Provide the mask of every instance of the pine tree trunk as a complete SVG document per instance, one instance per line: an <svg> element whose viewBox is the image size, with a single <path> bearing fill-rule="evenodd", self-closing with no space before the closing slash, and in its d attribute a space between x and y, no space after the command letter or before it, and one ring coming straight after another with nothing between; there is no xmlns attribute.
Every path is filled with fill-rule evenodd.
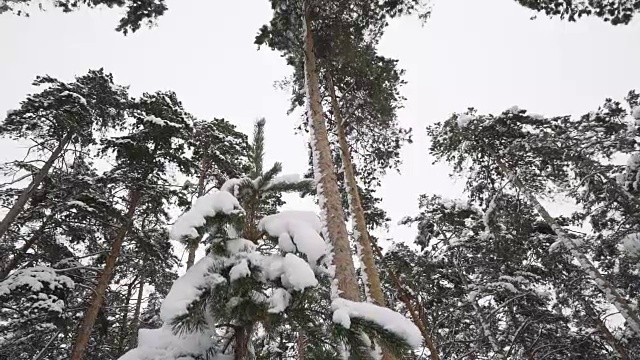
<svg viewBox="0 0 640 360"><path fill-rule="evenodd" d="M305 360L306 358L306 348L307 338L305 334L301 331L298 331L296 343L297 351L297 360Z"/></svg>
<svg viewBox="0 0 640 360"><path fill-rule="evenodd" d="M413 322L419 329L430 352L430 356L432 360L440 360L438 352L432 337L426 323L415 308L411 301L412 296L409 292L405 290L405 286L400 278L389 268L389 273L396 289L399 295L399 299L403 302L409 312ZM380 249L372 238L369 238L370 242L378 257L382 259L383 255Z"/></svg>
<svg viewBox="0 0 640 360"><path fill-rule="evenodd" d="M245 325L241 326L236 326L235 331L234 360L246 360L250 359L250 353L249 348L253 326L251 325Z"/></svg>
<svg viewBox="0 0 640 360"><path fill-rule="evenodd" d="M385 301L369 236L363 209L354 172L351 154L344 129L344 120L341 115L341 111L336 97L335 90L331 75L328 72L326 76L330 96L332 109L335 117L338 138L344 170L345 181L349 198L350 198L351 210L355 227L357 240L362 248L362 260L364 268L368 281L368 286L373 302L380 306L385 306Z"/></svg>
<svg viewBox="0 0 640 360"><path fill-rule="evenodd" d="M105 294L115 268L116 262L119 256L123 241L133 222L133 218L141 196L140 190L133 190L131 193L127 213L125 219L126 223L122 225L113 241L111 250L106 259L105 265L92 296L90 304L86 312L71 353L70 360L81 360L90 339L93 327L101 307L103 303Z"/></svg>
<svg viewBox="0 0 640 360"><path fill-rule="evenodd" d="M23 211L24 207L40 184L44 179L55 162L60 156L70 141L73 135L70 131L60 142L51 154L49 158L28 186L18 198L16 202L5 216L0 225L0 238L4 237L8 230L19 214Z"/></svg>
<svg viewBox="0 0 640 360"><path fill-rule="evenodd" d="M33 246L39 240L43 234L45 229L49 222L54 216L55 212L53 212L45 218L38 229L34 233L25 243L20 249L0 272L0 280L6 278L12 270L14 270L26 255L27 253Z"/></svg>
<svg viewBox="0 0 640 360"><path fill-rule="evenodd" d="M198 183L197 192L197 198L204 196L206 178L208 174L211 165L210 162L206 156L204 156L201 162L201 172ZM194 264L195 260L195 255L202 237L198 235L198 237L189 240L188 247L188 257L186 267L188 270Z"/></svg>
<svg viewBox="0 0 640 360"><path fill-rule="evenodd" d="M130 348L134 348L137 345L139 321L141 310L145 280L144 276L141 276L137 297L136 304L131 324L131 328L130 333L131 334L130 341Z"/></svg>
<svg viewBox="0 0 640 360"><path fill-rule="evenodd" d="M475 300L471 302L474 309L474 313L478 327L482 332L479 338L486 337L494 352L496 357L500 359L504 359L504 356L500 352L500 348L498 344L497 340L491 331L490 326L482 316L482 312L480 307ZM456 258L453 262L456 269L456 271L466 291L470 291L470 287L468 283L465 278L464 271L460 267L458 260ZM448 236L444 235L445 243L448 247L452 244ZM444 234L444 231L437 225L436 225L439 232Z"/></svg>
<svg viewBox="0 0 640 360"><path fill-rule="evenodd" d="M582 299L583 308L588 316L595 322L597 327L611 347L616 350L621 360L630 360L629 356L624 348L610 331L605 324L600 318L594 309L590 305L587 300Z"/></svg>
<svg viewBox="0 0 640 360"><path fill-rule="evenodd" d="M304 45L304 60L306 87L309 104L309 116L311 124L311 145L313 153L315 178L320 205L323 217L325 238L329 240L333 246L335 270L340 295L351 301L360 301L360 295L345 222L344 215L327 133L320 95L319 81L315 58L313 37L311 27L311 12L309 1L304 1L305 24Z"/></svg>
<svg viewBox="0 0 640 360"><path fill-rule="evenodd" d="M640 335L640 319L636 312L620 294L612 284L608 282L595 266L579 249L578 245L564 230L548 212L537 199L521 181L518 176L505 165L497 154L489 147L485 146L493 159L504 174L511 178L513 183L528 199L532 204L538 213L551 227L562 243L571 253L578 262L582 268L594 281L597 286L605 295L607 299L622 315L631 329L638 335Z"/></svg>
<svg viewBox="0 0 640 360"><path fill-rule="evenodd" d="M379 306L386 306L379 276L373 253L359 192L353 166L352 159L344 128L344 123L335 92L333 80L329 72L326 73L327 86L329 91L333 113L335 118L336 126L344 172L346 187L351 207L351 211L355 229L356 241L360 244L361 250L361 258L363 269L367 277L366 286L372 301ZM383 360L392 360L395 358L385 349L383 349Z"/></svg>
<svg viewBox="0 0 640 360"><path fill-rule="evenodd" d="M128 285L125 300L125 308L122 317L120 327L120 332L118 342L118 346L116 352L118 356L123 354L127 336L129 332L128 321L129 306L130 302L133 292L136 279L135 279Z"/></svg>

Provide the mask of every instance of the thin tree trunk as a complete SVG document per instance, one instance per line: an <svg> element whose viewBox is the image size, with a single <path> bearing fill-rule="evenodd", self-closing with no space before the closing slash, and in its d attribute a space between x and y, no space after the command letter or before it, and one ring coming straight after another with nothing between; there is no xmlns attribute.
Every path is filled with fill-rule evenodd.
<svg viewBox="0 0 640 360"><path fill-rule="evenodd" d="M412 296L409 292L405 290L405 286L400 278L389 268L389 273L396 289L399 294L399 298L405 305L411 316L414 323L419 329L430 352L430 356L432 360L440 360L438 352L426 323L418 313L411 301ZM370 242L378 257L382 259L383 255L380 249L372 238L369 238Z"/></svg>
<svg viewBox="0 0 640 360"><path fill-rule="evenodd" d="M135 284L136 278L128 286L125 301L125 310L124 308L121 321L120 332L118 342L117 354L119 355L123 353L129 328L127 324L128 320L129 306L130 302L133 292Z"/></svg>
<svg viewBox="0 0 640 360"><path fill-rule="evenodd" d="M540 216L550 225L561 242L571 253L578 262L582 268L594 281L597 286L605 295L607 299L622 315L631 329L640 336L640 319L635 311L619 293L615 287L608 282L595 266L579 249L578 245L564 230L548 212L537 199L521 181L515 173L511 171L495 152L490 147L485 145L491 156L503 173L512 179L512 183L524 194L532 204Z"/></svg>
<svg viewBox="0 0 640 360"><path fill-rule="evenodd" d="M133 190L130 195L130 199L126 216L126 223L121 226L113 242L111 250L108 256L103 270L101 273L90 303L89 308L86 310L84 318L71 352L70 360L81 360L88 344L93 327L101 307L103 303L106 290L109 284L125 237L133 222L133 218L141 196L140 190Z"/></svg>
<svg viewBox="0 0 640 360"><path fill-rule="evenodd" d="M140 281L136 302L136 304L131 324L131 328L130 333L131 333L130 344L130 348L134 348L137 344L137 340L138 338L137 334L139 325L139 321L141 310L145 280L144 276L141 276Z"/></svg>
<svg viewBox="0 0 640 360"><path fill-rule="evenodd" d="M619 355L621 360L630 360L629 356L624 348L610 331L605 324L600 318L596 312L586 300L582 299L583 308L588 316L595 322L597 327L603 335L605 339L609 344Z"/></svg>
<svg viewBox="0 0 640 360"><path fill-rule="evenodd" d="M197 192L197 197L203 197L205 188L206 177L209 171L210 165L210 161L205 155L201 162L201 172L198 183ZM188 257L186 267L188 270L194 263L195 259L195 255L202 237L198 235L198 237L189 240L188 247Z"/></svg>
<svg viewBox="0 0 640 360"><path fill-rule="evenodd" d="M40 184L47 175L50 169L69 143L74 133L69 132L60 142L51 154L49 158L44 165L33 179L29 185L22 193L4 218L0 224L0 238L4 237L8 230L19 214L23 211L24 207Z"/></svg>
<svg viewBox="0 0 640 360"><path fill-rule="evenodd" d="M341 113L336 96L332 77L328 71L326 77L327 85L331 100L331 104L335 119L337 132L343 165L346 186L354 224L356 241L360 244L361 250L361 259L367 279L365 286L372 301L379 306L386 306L380 280L375 261L364 214L353 166L352 159L344 128L344 120ZM393 360L394 358L387 349L383 349L383 360Z"/></svg>
<svg viewBox="0 0 640 360"><path fill-rule="evenodd" d="M305 15L304 22L305 31L304 38L304 60L306 87L309 104L308 115L311 121L311 145L313 154L315 177L320 206L325 224L324 236L332 243L333 247L335 270L340 295L351 301L360 301L360 295L345 222L344 215L326 128L320 95L319 81L315 58L313 37L311 29L311 12L309 1L304 1L304 11Z"/></svg>
<svg viewBox="0 0 640 360"><path fill-rule="evenodd" d="M297 360L305 360L306 358L306 348L307 338L305 334L301 331L298 331L296 343L297 351Z"/></svg>
<svg viewBox="0 0 640 360"><path fill-rule="evenodd" d="M500 353L500 348L497 341L490 328L490 324L485 319L482 315L481 309L477 301L474 299L471 303L474 309L474 314L476 319L477 325L482 331L481 335L487 338L496 356L500 359L504 359L506 357ZM469 285L465 278L464 271L460 267L457 257L458 253L453 261L456 270L464 287L467 291L471 290ZM451 245L450 239L438 225L436 225L439 232L443 234L445 243L448 247Z"/></svg>
<svg viewBox="0 0 640 360"><path fill-rule="evenodd" d="M0 280L6 278L12 270L14 270L26 255L26 254L34 245L41 237L45 230L47 225L54 216L54 212L53 212L45 218L38 229L34 233L25 243L20 249L0 272Z"/></svg>

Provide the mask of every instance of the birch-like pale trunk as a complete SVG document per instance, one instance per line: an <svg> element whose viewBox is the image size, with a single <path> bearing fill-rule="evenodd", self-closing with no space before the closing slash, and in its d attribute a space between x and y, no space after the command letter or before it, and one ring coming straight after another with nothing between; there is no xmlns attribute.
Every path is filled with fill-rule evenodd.
<svg viewBox="0 0 640 360"><path fill-rule="evenodd" d="M314 51L314 41L311 26L310 2L304 1L304 61L306 88L309 104L309 117L311 128L311 144L313 153L315 177L320 206L322 211L324 237L330 241L333 246L333 257L335 268L335 274L338 281L338 289L344 298L353 301L361 301L346 225L344 219L344 214L328 137L320 95L319 80Z"/></svg>

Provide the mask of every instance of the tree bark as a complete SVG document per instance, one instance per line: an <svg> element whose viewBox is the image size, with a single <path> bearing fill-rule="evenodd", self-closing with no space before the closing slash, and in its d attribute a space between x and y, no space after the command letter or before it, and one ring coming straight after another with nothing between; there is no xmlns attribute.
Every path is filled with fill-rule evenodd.
<svg viewBox="0 0 640 360"><path fill-rule="evenodd" d="M513 185L522 192L532 204L538 213L551 227L562 243L571 253L578 262L587 275L593 279L596 285L605 295L607 299L621 314L625 319L630 328L638 335L640 335L640 319L636 312L620 294L612 284L608 282L595 266L579 249L578 245L563 229L522 182L516 174L510 169L506 165L495 152L491 147L484 145L495 162L504 174L511 178Z"/></svg>
<svg viewBox="0 0 640 360"><path fill-rule="evenodd" d="M326 76L327 85L331 100L331 105L335 119L336 125L336 130L338 137L347 192L350 200L351 213L354 224L356 240L360 245L361 249L361 259L367 279L365 286L369 293L367 294L375 304L385 307L385 300L370 240L356 179L350 150L347 142L341 110L338 103L331 74L327 71ZM383 349L383 360L393 360L394 358L387 349Z"/></svg>
<svg viewBox="0 0 640 360"><path fill-rule="evenodd" d="M69 132L60 142L51 154L43 166L31 182L27 188L25 188L12 207L0 223L0 238L4 237L11 225L22 211L23 211L24 207L40 184L44 179L55 162L60 156L70 141L74 133Z"/></svg>
<svg viewBox="0 0 640 360"><path fill-rule="evenodd" d="M140 282L136 302L136 304L131 324L131 328L130 333L131 334L130 341L130 348L134 348L137 344L138 335L137 335L141 310L145 280L144 275L141 275Z"/></svg>
<svg viewBox="0 0 640 360"><path fill-rule="evenodd" d="M624 348L607 327L596 312L588 302L587 300L582 299L582 304L586 314L594 321L597 327L611 347L617 352L621 360L630 360L629 356Z"/></svg>
<svg viewBox="0 0 640 360"><path fill-rule="evenodd" d="M92 296L91 302L86 312L71 353L70 360L81 360L88 344L93 327L103 302L106 291L109 284L125 237L132 225L135 212L140 200L141 194L139 190L131 190L130 199L126 216L126 223L121 226L113 242L111 250L107 257L105 265Z"/></svg>
<svg viewBox="0 0 640 360"><path fill-rule="evenodd" d="M297 360L305 360L306 358L306 348L307 338L305 334L301 331L298 331L296 343L297 351Z"/></svg>
<svg viewBox="0 0 640 360"><path fill-rule="evenodd" d="M343 297L352 301L360 301L360 295L345 222L344 215L326 128L320 95L319 81L314 50L314 44L311 26L311 12L309 1L304 1L304 60L306 87L309 104L308 115L311 124L311 144L313 155L316 186L324 224L324 238L329 240L333 246L335 272L338 283L338 289Z"/></svg>
<svg viewBox="0 0 640 360"><path fill-rule="evenodd" d="M250 357L249 345L253 328L253 325L248 324L250 325L236 326L235 331L234 360L248 360Z"/></svg>
<svg viewBox="0 0 640 360"><path fill-rule="evenodd" d="M413 297L409 292L405 290L405 286L400 278L389 268L389 273L396 289L399 294L399 298L405 305L414 323L419 329L430 352L430 356L432 360L440 360L438 352L432 337L426 323L412 304L411 299ZM369 238L370 242L378 257L382 259L383 255L380 249L372 238Z"/></svg>
<svg viewBox="0 0 640 360"><path fill-rule="evenodd" d="M53 212L45 218L39 227L29 239L25 243L20 249L0 272L0 280L1 280L7 277L11 271L15 269L26 254L41 237L45 230L49 222L54 216L54 212Z"/></svg>
<svg viewBox="0 0 640 360"><path fill-rule="evenodd" d="M129 306L130 302L133 292L135 284L136 279L134 278L132 282L127 286L127 291L125 301L125 309L124 309L121 321L120 332L118 342L117 354L118 356L122 354L124 350L125 345L127 336L129 331L129 328L127 324L128 320Z"/></svg>
<svg viewBox="0 0 640 360"><path fill-rule="evenodd" d="M350 202L352 215L356 232L356 238L362 249L362 260L365 272L368 279L368 286L372 301L380 306L386 306L378 272L377 269L367 227L353 166L351 154L347 141L344 127L344 123L338 103L331 75L326 73L327 85L331 99L331 104L334 115L344 171L345 181Z"/></svg>
<svg viewBox="0 0 640 360"><path fill-rule="evenodd" d="M197 192L197 198L202 197L204 194L206 178L210 168L210 161L205 155L201 162L201 171L198 183ZM188 246L188 257L186 267L188 270L194 264L195 260L195 255L202 237L198 235L198 237L189 240Z"/></svg>

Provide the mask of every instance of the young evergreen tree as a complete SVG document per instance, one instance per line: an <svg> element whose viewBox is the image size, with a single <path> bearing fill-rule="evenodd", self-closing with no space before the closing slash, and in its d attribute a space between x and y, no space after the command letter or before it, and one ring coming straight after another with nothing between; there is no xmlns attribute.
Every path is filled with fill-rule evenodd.
<svg viewBox="0 0 640 360"><path fill-rule="evenodd" d="M193 139L193 160L199 164L198 175L198 181L193 194L196 198L203 196L210 188L219 188L227 179L239 177L248 172L249 164L249 146L246 135L235 130L235 126L222 119L215 118L211 121L195 121ZM193 243L188 244L188 250L187 269L193 265L196 251L198 247L199 239L193 239Z"/></svg>
<svg viewBox="0 0 640 360"><path fill-rule="evenodd" d="M255 359L253 340L285 333L282 328L290 327L304 331L316 343L310 347L312 351L332 356L321 358L337 358L343 342L350 346L357 358L368 358L368 343L363 333L383 339L389 348L399 353L420 343L419 332L402 316L384 308L340 299L330 300L331 286L330 248L321 236L321 222L315 214L307 212L287 211L263 217L258 224L258 229L268 235L257 243L240 236L246 227L244 211L239 202L229 191L213 191L195 201L195 205L174 224L171 235L175 238L196 237L206 234L204 241L209 245L207 256L188 269L187 273L174 283L161 308L161 315L164 325L157 330L141 330L139 346L126 354L120 359L176 359L185 357L200 358L229 356L235 359Z"/></svg>

